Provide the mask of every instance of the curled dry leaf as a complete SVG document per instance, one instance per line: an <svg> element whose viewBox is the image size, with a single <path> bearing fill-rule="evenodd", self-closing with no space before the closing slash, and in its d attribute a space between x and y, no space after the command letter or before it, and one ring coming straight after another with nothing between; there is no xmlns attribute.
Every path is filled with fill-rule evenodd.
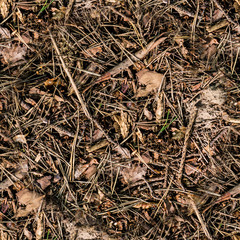
<svg viewBox="0 0 240 240"><path fill-rule="evenodd" d="M17 136L13 137L13 140L16 142L25 143L26 145L27 142L25 136L26 135L15 135Z"/></svg>
<svg viewBox="0 0 240 240"><path fill-rule="evenodd" d="M16 217L24 217L28 215L31 211L36 209L39 208L42 202L45 195L42 195L36 192L31 191L27 189L23 189L16 194L18 199L18 202L23 205L27 205L26 206L25 208L21 207L18 208L16 215Z"/></svg>
<svg viewBox="0 0 240 240"><path fill-rule="evenodd" d="M121 158L131 158L131 156L130 151L126 148L124 148L119 145L115 147L114 150L119 154L123 157Z"/></svg>
<svg viewBox="0 0 240 240"><path fill-rule="evenodd" d="M12 38L11 37L11 35L8 29L6 28L0 27L0 39L5 39L3 40L8 39Z"/></svg>
<svg viewBox="0 0 240 240"><path fill-rule="evenodd" d="M185 59L186 58L189 56L187 56L188 52L187 48L184 46L184 38L180 36L176 36L174 39L175 41L179 46L181 50L181 52Z"/></svg>
<svg viewBox="0 0 240 240"><path fill-rule="evenodd" d="M97 164L99 164L97 160L95 159L93 159L89 162L91 163L83 164L79 164L77 167L74 175L75 179L81 179L79 178L84 177L89 180L96 172L97 170Z"/></svg>
<svg viewBox="0 0 240 240"><path fill-rule="evenodd" d="M23 231L23 232L25 236L28 240L32 240L33 236L31 232L25 227Z"/></svg>
<svg viewBox="0 0 240 240"><path fill-rule="evenodd" d="M98 54L96 53L101 53L102 51L102 47L98 46L94 47L88 48L84 54L86 57L90 57L92 54L92 56L96 56Z"/></svg>
<svg viewBox="0 0 240 240"><path fill-rule="evenodd" d="M44 177L43 177L37 180L37 181L40 185L43 190L46 189L50 184L51 186L51 180L52 176L46 176Z"/></svg>
<svg viewBox="0 0 240 240"><path fill-rule="evenodd" d="M217 44L219 44L217 40L216 39L212 39L210 42L203 45L203 50L204 50L201 56L201 59L205 59L210 60L216 52L217 50Z"/></svg>
<svg viewBox="0 0 240 240"><path fill-rule="evenodd" d="M137 208L148 209L154 206L154 204L152 203L144 202L141 202L137 203L135 206L134 204L134 208Z"/></svg>
<svg viewBox="0 0 240 240"><path fill-rule="evenodd" d="M42 212L38 215L37 222L37 228L35 233L36 237L36 240L42 240L43 238L44 233L43 218L43 214Z"/></svg>
<svg viewBox="0 0 240 240"><path fill-rule="evenodd" d="M146 86L145 88L140 87L137 91L136 95L137 99L139 97L145 97L153 91L157 91L160 87L162 83L163 79L164 76L162 74L152 71L146 70L148 69L143 69L137 73L137 75L139 83Z"/></svg>
<svg viewBox="0 0 240 240"><path fill-rule="evenodd" d="M8 16L10 7L11 0L0 0L0 13L4 19L5 18Z"/></svg>
<svg viewBox="0 0 240 240"><path fill-rule="evenodd" d="M121 134L124 139L128 136L130 125L130 119L127 113L122 111L121 110L121 114L120 116L116 115L113 116L114 120L116 121L120 128Z"/></svg>
<svg viewBox="0 0 240 240"><path fill-rule="evenodd" d="M129 184L130 183L134 183L142 179L144 179L145 174L146 175L147 168L144 164L144 166L140 166L139 164L130 164L129 167L126 167L121 170L121 173L125 182Z"/></svg>
<svg viewBox="0 0 240 240"><path fill-rule="evenodd" d="M145 107L143 111L144 114L148 120L152 120L153 116L153 114Z"/></svg>
<svg viewBox="0 0 240 240"><path fill-rule="evenodd" d="M156 122L158 123L162 120L164 113L164 105L163 96L163 92L161 92L157 98L157 108L155 113L156 115Z"/></svg>

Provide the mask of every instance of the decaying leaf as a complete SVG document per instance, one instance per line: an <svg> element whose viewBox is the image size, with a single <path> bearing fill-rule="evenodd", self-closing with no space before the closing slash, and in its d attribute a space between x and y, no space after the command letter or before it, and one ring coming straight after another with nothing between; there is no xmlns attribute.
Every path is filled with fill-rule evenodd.
<svg viewBox="0 0 240 240"><path fill-rule="evenodd" d="M37 220L37 228L35 233L36 237L36 240L42 240L43 238L44 233L43 218L43 214L42 212L38 215Z"/></svg>
<svg viewBox="0 0 240 240"><path fill-rule="evenodd" d="M97 164L99 164L97 160L96 159L92 159L89 163L85 164L79 164L76 168L75 174L74 175L75 179L81 179L79 178L84 177L89 180L96 172L97 170Z"/></svg>
<svg viewBox="0 0 240 240"><path fill-rule="evenodd" d="M11 37L11 35L8 29L6 28L0 27L0 39L10 39Z"/></svg>
<svg viewBox="0 0 240 240"><path fill-rule="evenodd" d="M10 47L8 46L1 48L0 54L3 56L3 63L6 64L12 64L25 59L24 56L25 56L27 51L27 47L25 46L21 46L18 44L12 44Z"/></svg>
<svg viewBox="0 0 240 240"><path fill-rule="evenodd" d="M127 112L125 112L121 111L121 115L119 116L120 115L115 115L114 114L113 119L116 121L120 128L121 134L124 139L128 136L130 127L130 120L128 115Z"/></svg>
<svg viewBox="0 0 240 240"><path fill-rule="evenodd" d="M91 47L86 50L87 51L83 53L88 57L92 55L92 56L96 56L98 54L96 53L101 53L102 51L102 47L101 46L97 46L95 47Z"/></svg>
<svg viewBox="0 0 240 240"><path fill-rule="evenodd" d="M92 177L93 176L94 176L97 171L97 165L96 164L92 164L83 174L84 175L86 179L90 180Z"/></svg>
<svg viewBox="0 0 240 240"><path fill-rule="evenodd" d="M0 0L0 13L4 19L5 18L8 16L10 7L11 0Z"/></svg>
<svg viewBox="0 0 240 240"><path fill-rule="evenodd" d="M23 217L27 216L30 212L40 207L41 204L45 195L42 195L36 192L31 191L27 189L23 189L16 194L18 199L18 202L21 204L26 206L25 208L23 207L19 207L16 214L16 217Z"/></svg>
<svg viewBox="0 0 240 240"><path fill-rule="evenodd" d="M46 189L50 184L51 186L51 182L52 176L46 176L44 177L43 177L37 180L37 181L40 185L43 190Z"/></svg>
<svg viewBox="0 0 240 240"><path fill-rule="evenodd" d="M93 134L93 137L92 138L94 142L95 142L101 139L104 135L103 131L102 131L98 129L96 129Z"/></svg>
<svg viewBox="0 0 240 240"><path fill-rule="evenodd" d="M10 177L0 182L0 190L5 189L6 189L14 184L14 181L17 181L22 179L27 175L28 169L28 165L26 161L21 160L21 163L18 169L10 175Z"/></svg>
<svg viewBox="0 0 240 240"><path fill-rule="evenodd" d="M13 137L13 140L16 142L25 143L26 145L27 142L25 136L26 135L15 135L17 136Z"/></svg>
<svg viewBox="0 0 240 240"><path fill-rule="evenodd" d="M141 143L145 144L144 143L144 140L143 135L139 128L136 129L136 134Z"/></svg>
<svg viewBox="0 0 240 240"><path fill-rule="evenodd" d="M152 203L144 202L140 202L136 204L135 203L134 208L137 208L148 209L154 206L154 204Z"/></svg>
<svg viewBox="0 0 240 240"><path fill-rule="evenodd" d="M130 164L129 166L122 169L121 172L122 175L125 182L126 183L134 183L142 179L144 179L145 174L146 175L147 168L144 164L144 166L140 166L139 164Z"/></svg>
<svg viewBox="0 0 240 240"><path fill-rule="evenodd" d="M217 50L217 44L219 44L217 40L216 39L212 39L210 42L203 45L203 50L204 50L201 56L201 59L205 59L210 60L216 52Z"/></svg>
<svg viewBox="0 0 240 240"><path fill-rule="evenodd" d="M144 114L148 120L152 120L153 116L153 114L145 107L143 111Z"/></svg>
<svg viewBox="0 0 240 240"><path fill-rule="evenodd" d="M174 132L172 133L173 135L172 139L180 141L180 140L184 139L186 130L186 127L182 126L181 125L180 129L174 128L170 129Z"/></svg>
<svg viewBox="0 0 240 240"><path fill-rule="evenodd" d="M124 148L119 145L115 147L114 150L119 154L123 157L121 158L131 158L131 156L130 151L126 148Z"/></svg>
<svg viewBox="0 0 240 240"><path fill-rule="evenodd" d="M28 240L32 240L33 236L31 232L25 227L23 231L23 232L25 236Z"/></svg>
<svg viewBox="0 0 240 240"><path fill-rule="evenodd" d="M146 86L145 88L142 87L138 88L136 95L137 99L139 97L145 97L153 91L157 91L160 87L162 83L164 77L162 74L152 71L146 70L148 69L143 69L137 73L137 75L139 83Z"/></svg>
<svg viewBox="0 0 240 240"><path fill-rule="evenodd" d="M176 36L174 39L175 41L179 46L181 50L181 52L185 59L186 58L189 56L187 56L188 52L187 48L184 46L184 38L180 36Z"/></svg>

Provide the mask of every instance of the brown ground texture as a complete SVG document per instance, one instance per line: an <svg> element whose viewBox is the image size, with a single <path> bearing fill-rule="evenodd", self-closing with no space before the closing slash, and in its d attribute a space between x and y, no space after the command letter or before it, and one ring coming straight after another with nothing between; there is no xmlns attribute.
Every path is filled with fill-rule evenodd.
<svg viewBox="0 0 240 240"><path fill-rule="evenodd" d="M39 240L142 239L166 240L171 239L221 239L240 240L240 148L239 144L240 126L240 60L240 0L71 0L67 1L59 0L0 0L0 240L20 239L29 240Z"/></svg>

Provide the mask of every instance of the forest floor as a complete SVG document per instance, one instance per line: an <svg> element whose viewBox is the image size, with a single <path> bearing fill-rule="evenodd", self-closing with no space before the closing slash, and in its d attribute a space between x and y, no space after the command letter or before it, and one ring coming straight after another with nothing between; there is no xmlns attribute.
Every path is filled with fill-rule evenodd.
<svg viewBox="0 0 240 240"><path fill-rule="evenodd" d="M240 147L239 143L240 127L240 23L240 0L184 0L180 1L160 0L31 0L0 0L0 239L53 240L68 239L72 240L103 239L223 239L240 240Z"/></svg>

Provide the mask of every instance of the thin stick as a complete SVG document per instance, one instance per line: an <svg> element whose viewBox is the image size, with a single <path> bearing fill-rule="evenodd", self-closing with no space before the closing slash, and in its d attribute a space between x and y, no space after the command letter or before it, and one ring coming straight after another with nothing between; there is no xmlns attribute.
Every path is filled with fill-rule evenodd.
<svg viewBox="0 0 240 240"><path fill-rule="evenodd" d="M184 164L186 156L187 150L188 141L190 136L193 125L197 114L197 110L195 109L191 114L189 124L187 128L185 136L184 145L183 147L181 160L178 176L178 180L181 185L181 181L183 173Z"/></svg>
<svg viewBox="0 0 240 240"><path fill-rule="evenodd" d="M219 9L221 12L222 10L222 12L225 16L227 20L235 26L240 27L240 25L236 22L233 20L232 19L228 14L229 13L226 13L224 9L222 7L218 1L219 0L213 0L213 1Z"/></svg>
<svg viewBox="0 0 240 240"><path fill-rule="evenodd" d="M118 74L122 71L133 65L134 61L133 61L128 58L127 58L104 74L95 82L91 85L87 87L87 88L83 90L83 94L85 92L94 85L101 82L111 79L111 77L112 77ZM164 42L167 37L164 37L160 38L156 41L154 40L149 43L145 48L138 51L134 54L134 57L141 60L142 59L152 50L156 47L163 42Z"/></svg>
<svg viewBox="0 0 240 240"><path fill-rule="evenodd" d="M167 37L162 37L156 41L154 40L147 45L145 49L141 49L141 50L135 53L135 57L139 59L143 59L148 53L160 44L165 41ZM128 59L123 60L121 63L114 67L102 76L103 78L105 74L107 77L108 75L113 76L117 75L119 73L123 70L129 67L134 63Z"/></svg>
<svg viewBox="0 0 240 240"><path fill-rule="evenodd" d="M195 212L200 223L202 227L203 231L208 239L212 239L212 238L209 232L203 219L192 197L189 193L188 196L190 200L190 204L191 202L192 207Z"/></svg>
<svg viewBox="0 0 240 240"><path fill-rule="evenodd" d="M125 149L123 148L117 143L107 134L98 122L98 121L93 118L87 108L86 104L83 99L83 98L79 92L75 83L61 55L58 47L49 29L50 36L55 50L62 64L63 68L69 79L73 89L81 105L83 111L87 118L96 125L98 129L104 133L104 135L108 141L114 145L114 147L118 148L118 149L123 151L121 152L125 152L126 158L128 155Z"/></svg>

